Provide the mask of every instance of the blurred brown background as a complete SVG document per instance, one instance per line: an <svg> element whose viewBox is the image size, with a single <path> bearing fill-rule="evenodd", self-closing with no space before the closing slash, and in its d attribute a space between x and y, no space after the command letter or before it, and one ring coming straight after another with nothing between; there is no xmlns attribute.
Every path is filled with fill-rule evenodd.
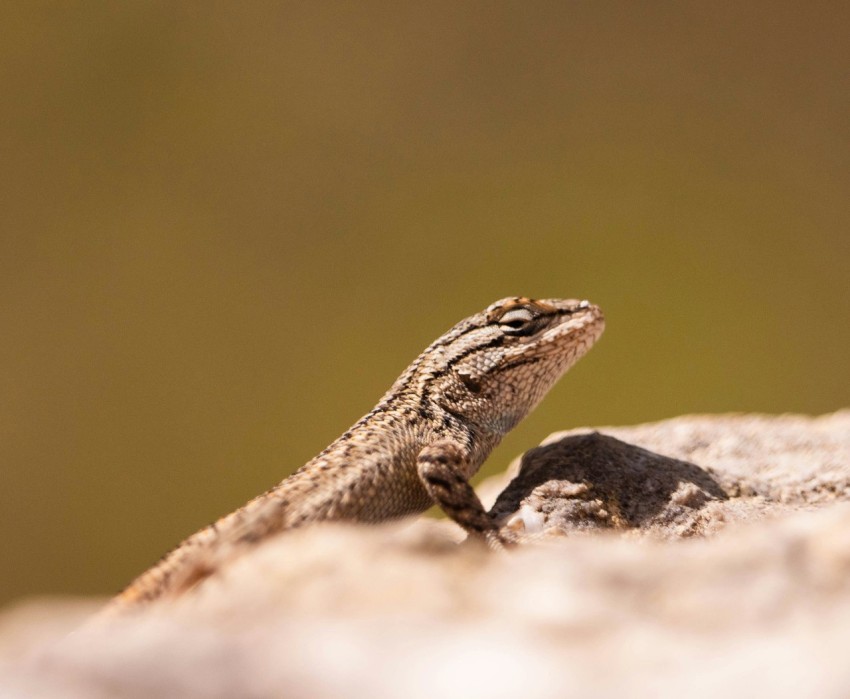
<svg viewBox="0 0 850 699"><path fill-rule="evenodd" d="M842 2L592 2L266 3L155 2L5 3L0 14L0 329L0 601L33 593L107 593L117 590L178 540L265 489L312 456L367 411L419 350L459 319L504 295L584 296L604 306L609 322L605 338L496 453L487 467L491 473L553 430L579 425L625 424L702 411L826 412L850 404L847 350L850 339L850 118L848 114L850 5Z"/></svg>

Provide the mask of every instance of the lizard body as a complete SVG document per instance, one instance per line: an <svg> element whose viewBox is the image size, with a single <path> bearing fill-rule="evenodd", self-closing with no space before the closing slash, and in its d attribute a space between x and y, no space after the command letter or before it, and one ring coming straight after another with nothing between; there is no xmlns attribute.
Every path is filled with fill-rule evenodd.
<svg viewBox="0 0 850 699"><path fill-rule="evenodd" d="M585 301L549 299L537 301L515 297L496 302L482 312L465 319L431 344L402 374L374 408L334 442L280 484L193 535L140 576L115 598L108 609L119 610L164 597L173 597L195 586L227 561L272 535L316 521L339 520L378 522L424 511L436 503L471 535L484 537L492 547L500 547L498 529L468 482L502 437L533 409L555 382L592 346L605 328L601 310Z"/></svg>

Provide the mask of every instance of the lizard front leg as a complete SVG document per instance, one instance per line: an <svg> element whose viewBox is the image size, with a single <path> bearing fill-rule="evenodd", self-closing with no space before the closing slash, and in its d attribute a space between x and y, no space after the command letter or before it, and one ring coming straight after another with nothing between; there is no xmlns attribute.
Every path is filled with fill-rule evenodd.
<svg viewBox="0 0 850 699"><path fill-rule="evenodd" d="M422 449L417 458L417 469L419 477L430 497L447 515L464 529L471 536L484 538L490 548L500 550L504 548L504 543L492 518L486 511L477 495L465 476L467 458L462 448L454 442L446 440L428 446Z"/></svg>

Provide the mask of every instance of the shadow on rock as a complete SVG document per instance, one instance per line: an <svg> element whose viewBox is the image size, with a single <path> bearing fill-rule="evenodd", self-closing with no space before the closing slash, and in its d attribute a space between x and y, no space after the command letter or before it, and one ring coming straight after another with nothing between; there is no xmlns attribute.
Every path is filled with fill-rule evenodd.
<svg viewBox="0 0 850 699"><path fill-rule="evenodd" d="M504 518L523 508L524 518L543 521L547 527L556 526L564 529L643 528L682 521L711 501L727 500L728 496L709 472L692 463L664 456L599 433L567 436L555 443L530 450L523 455L519 474L500 495L490 512L497 518Z"/></svg>

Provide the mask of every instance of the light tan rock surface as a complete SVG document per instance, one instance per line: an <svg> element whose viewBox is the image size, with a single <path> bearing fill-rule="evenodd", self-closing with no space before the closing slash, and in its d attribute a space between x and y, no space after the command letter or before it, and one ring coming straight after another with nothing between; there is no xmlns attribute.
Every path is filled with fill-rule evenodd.
<svg viewBox="0 0 850 699"><path fill-rule="evenodd" d="M378 527L316 527L280 537L238 561L191 596L140 615L69 632L91 611L91 604L33 602L7 610L0 620L0 697L376 697L745 697L850 697L850 410L819 418L750 416L688 417L629 428L598 428L599 437L580 430L553 436L525 456L523 471L495 502L506 531L520 541L539 541L496 556L471 543L457 545L457 532L449 523L428 521ZM499 480L481 487L496 490Z"/></svg>

